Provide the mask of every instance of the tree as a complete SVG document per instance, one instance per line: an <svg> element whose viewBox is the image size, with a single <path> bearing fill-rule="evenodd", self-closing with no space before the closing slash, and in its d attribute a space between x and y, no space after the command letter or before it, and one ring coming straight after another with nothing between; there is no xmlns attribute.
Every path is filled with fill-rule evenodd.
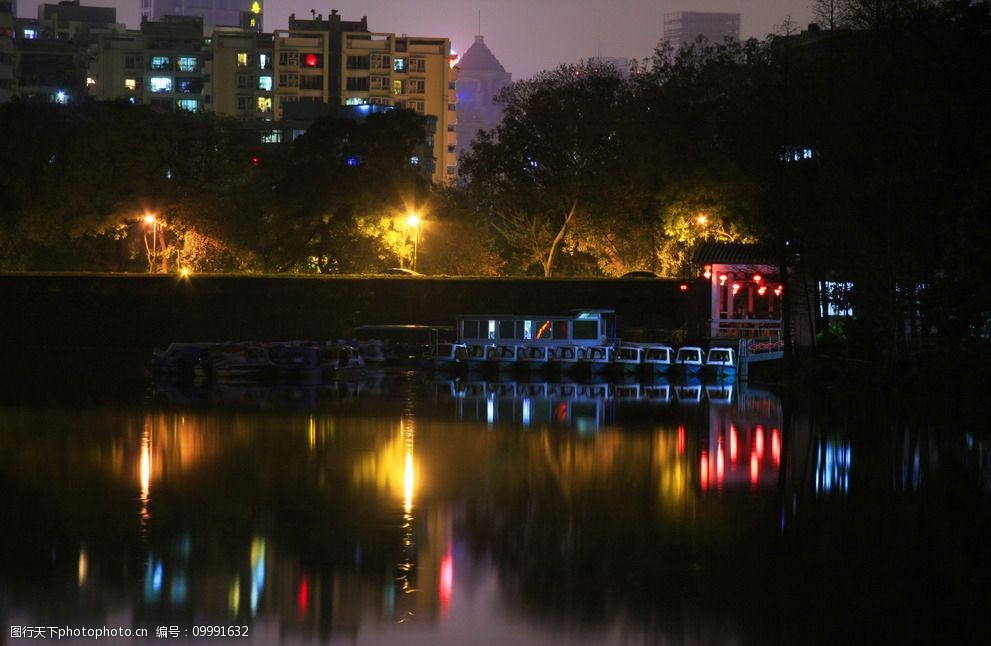
<svg viewBox="0 0 991 646"><path fill-rule="evenodd" d="M494 132L482 132L461 166L462 177L481 208L522 267L538 265L543 276L553 275L565 239L578 220L593 217L610 178L614 177L622 156L616 140L616 124L624 99L624 83L618 72L611 68L585 64L580 66L564 65L505 88L496 99L504 106L504 119Z"/></svg>
<svg viewBox="0 0 991 646"><path fill-rule="evenodd" d="M427 130L426 119L409 110L392 110L372 115L362 122L346 119L326 118L319 120L294 142L282 176L275 179L277 188L272 196L263 246L268 262L279 270L346 273L372 270L400 262L407 256L404 225L409 210L427 202L429 183L411 162L414 153L422 153Z"/></svg>

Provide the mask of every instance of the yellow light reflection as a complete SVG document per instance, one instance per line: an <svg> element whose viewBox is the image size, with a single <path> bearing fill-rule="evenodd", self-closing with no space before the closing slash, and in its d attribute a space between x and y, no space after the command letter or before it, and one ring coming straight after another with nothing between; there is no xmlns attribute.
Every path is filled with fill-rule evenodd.
<svg viewBox="0 0 991 646"><path fill-rule="evenodd" d="M414 486L414 471L412 450L410 446L409 452L407 452L405 459L404 482L404 510L408 515L412 509Z"/></svg>
<svg viewBox="0 0 991 646"><path fill-rule="evenodd" d="M150 499L150 487L152 466L151 455L151 434L150 430L147 426L142 433L141 441L140 460L140 486L141 518L145 520L149 519L149 512L148 507Z"/></svg>
<svg viewBox="0 0 991 646"><path fill-rule="evenodd" d="M317 436L316 423L314 417L310 415L308 422L308 429L309 447L311 451L315 450L317 441Z"/></svg>
<svg viewBox="0 0 991 646"><path fill-rule="evenodd" d="M229 605L232 615L237 615L240 607L240 577L236 577L231 586L228 597Z"/></svg>
<svg viewBox="0 0 991 646"><path fill-rule="evenodd" d="M78 562L78 586L81 588L85 586L88 575L88 555L85 544L80 546Z"/></svg>

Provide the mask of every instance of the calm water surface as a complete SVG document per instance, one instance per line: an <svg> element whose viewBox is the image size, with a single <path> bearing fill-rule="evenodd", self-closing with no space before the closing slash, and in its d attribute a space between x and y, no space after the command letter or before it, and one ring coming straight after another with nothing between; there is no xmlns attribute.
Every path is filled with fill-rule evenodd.
<svg viewBox="0 0 991 646"><path fill-rule="evenodd" d="M239 644L501 644L911 642L976 643L988 638L991 560L991 443L984 421L832 397L786 403L770 391L731 383L577 384L435 381L413 373L382 373L356 384L314 388L156 388L150 393L115 392L67 401L39 396L7 399L0 411L0 644L31 644L11 631L50 626L147 628L150 637L63 640L59 643L210 643L192 635L203 626L237 627Z"/></svg>

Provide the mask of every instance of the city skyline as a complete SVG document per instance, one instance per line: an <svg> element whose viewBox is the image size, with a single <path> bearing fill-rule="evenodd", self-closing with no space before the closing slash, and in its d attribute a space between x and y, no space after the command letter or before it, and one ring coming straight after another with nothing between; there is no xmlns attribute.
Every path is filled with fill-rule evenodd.
<svg viewBox="0 0 991 646"><path fill-rule="evenodd" d="M289 14L302 18L309 17L311 10L326 16L334 8L347 20L357 20L366 14L371 30L450 38L455 53L461 54L468 49L480 29L491 49L515 79L525 79L540 71L598 55L639 59L649 57L663 36L663 14L679 11L704 11L741 13L741 37L762 37L771 32L789 16L795 25L804 27L810 19L810 0L768 0L759 4L748 0L710 0L706 2L629 0L592 0L578 4L564 0L478 0L471 2L456 0L431 0L427 6L395 0L336 0L327 3L299 0L270 0L264 8L264 29L269 32L287 26ZM140 0L82 0L83 5L117 7L117 21L135 30L140 24ZM41 1L22 1L17 4L19 17L34 17Z"/></svg>

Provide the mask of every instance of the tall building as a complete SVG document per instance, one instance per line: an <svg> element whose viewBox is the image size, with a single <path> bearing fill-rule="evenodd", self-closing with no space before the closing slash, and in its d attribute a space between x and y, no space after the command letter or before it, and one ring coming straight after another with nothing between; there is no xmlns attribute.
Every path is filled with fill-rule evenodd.
<svg viewBox="0 0 991 646"><path fill-rule="evenodd" d="M730 13L695 12L677 12L664 14L663 31L663 38L675 51L693 43L702 35L710 44L723 44L726 39L740 40L740 14Z"/></svg>
<svg viewBox="0 0 991 646"><path fill-rule="evenodd" d="M14 19L15 50L14 59L15 94L25 101L67 103L86 96L93 82L87 73L87 48L103 35L125 31L124 25L116 23L116 10L112 8L81 6L77 0L65 0L57 4L43 4L38 6L37 19Z"/></svg>
<svg viewBox="0 0 991 646"><path fill-rule="evenodd" d="M456 126L458 157L462 156L470 147L472 141L480 130L492 130L501 122L503 114L502 107L493 101L500 90L511 84L512 76L503 66L486 45L482 35L477 35L473 43L457 62L457 114L458 122Z"/></svg>
<svg viewBox="0 0 991 646"><path fill-rule="evenodd" d="M249 120L270 121L274 119L274 35L230 28L216 28L211 38L206 59L205 77L207 81L205 92L208 109L227 115Z"/></svg>
<svg viewBox="0 0 991 646"><path fill-rule="evenodd" d="M142 21L160 21L166 16L185 16L202 18L205 31L208 35L217 26L239 27L259 32L263 31L263 0L140 0L140 10Z"/></svg>
<svg viewBox="0 0 991 646"><path fill-rule="evenodd" d="M399 108L406 108L434 119L436 124L435 133L430 138L433 149L434 181L440 183L454 181L457 169L457 122L456 73L451 66L450 41L445 38L415 37L390 33L345 33L343 40L341 75L342 102L346 105L389 105Z"/></svg>
<svg viewBox="0 0 991 646"><path fill-rule="evenodd" d="M14 18L16 14L16 0L0 0L0 103L10 101L13 96L14 86L14 63L15 59L14 44Z"/></svg>
<svg viewBox="0 0 991 646"><path fill-rule="evenodd" d="M204 109L204 38L202 34L202 19L194 17L169 16L164 21L143 21L140 30L102 35L90 49L90 94L100 100L126 99L135 104L147 104L164 111L186 110L195 112Z"/></svg>

